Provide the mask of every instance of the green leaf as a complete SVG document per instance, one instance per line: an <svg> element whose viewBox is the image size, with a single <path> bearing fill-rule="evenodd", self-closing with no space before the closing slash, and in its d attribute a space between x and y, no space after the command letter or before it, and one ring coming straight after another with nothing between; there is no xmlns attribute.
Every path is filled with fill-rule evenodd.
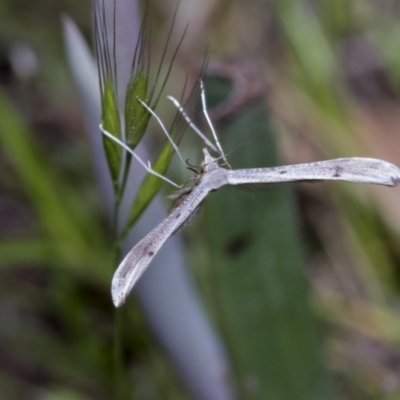
<svg viewBox="0 0 400 400"><path fill-rule="evenodd" d="M118 101L114 81L109 77L105 77L101 101L102 111L102 124L104 129L118 138L121 139L121 127L118 106ZM119 188L119 183L118 179L122 160L122 147L107 137L103 135L103 140L106 156L110 171L115 192L117 193Z"/></svg>
<svg viewBox="0 0 400 400"><path fill-rule="evenodd" d="M59 248L60 246L58 242L48 238L11 239L5 238L1 238L0 245L0 269L9 268L15 265L44 265L59 271L63 269L69 272L74 276L103 284L108 284L110 276L107 268L112 260L110 254L101 246L94 249L92 245L90 249L83 252L80 248L70 245L64 246L75 255L67 258L60 256ZM83 263L86 267L82 268Z"/></svg>
<svg viewBox="0 0 400 400"><path fill-rule="evenodd" d="M41 400L88 400L89 398L88 396L84 396L76 392L71 390L71 389L60 386L55 388L54 387L50 390L45 392L40 399Z"/></svg>
<svg viewBox="0 0 400 400"><path fill-rule="evenodd" d="M19 239L2 239L0 243L0 267L9 267L10 265L27 263L32 264L46 264L54 260L56 254L57 254L55 246L48 240L38 239L29 239L25 240Z"/></svg>
<svg viewBox="0 0 400 400"><path fill-rule="evenodd" d="M151 115L146 109L138 100L138 98L146 102L148 86L148 78L140 69L136 74L132 76L130 81L127 87L125 105L125 116L126 138L127 143L130 148L134 149L142 138L147 128Z"/></svg>
<svg viewBox="0 0 400 400"><path fill-rule="evenodd" d="M72 217L65 203L65 199L62 195L65 191L60 182L54 178L53 169L47 164L46 160L26 127L20 120L19 116L0 90L0 140L4 149L4 153L8 156L20 177L21 181L30 197L39 216L41 222L51 238L55 240L59 250L67 260L73 261L86 252L86 241Z"/></svg>
<svg viewBox="0 0 400 400"><path fill-rule="evenodd" d="M334 88L337 84L335 78L337 74L338 68L334 53L332 46L324 32L316 15L312 12L311 8L307 7L302 3L295 0L278 1L273 2L282 25L282 29L289 48L292 59L291 68L293 77L295 78L297 83L314 102L318 107L326 112L331 116L340 120L344 119L345 113L344 101L338 101Z"/></svg>
<svg viewBox="0 0 400 400"><path fill-rule="evenodd" d="M216 315L229 347L235 371L234 381L238 384L241 399L308 400L332 400L334 396L328 372L323 366L316 322L309 305L309 289L304 274L304 257L298 230L293 195L288 187L280 186L256 193L230 188L226 188L211 194L205 203L201 230L207 240L208 256L204 278L210 295L209 303ZM275 145L271 130L267 133L263 132L249 140L229 158L234 168L274 166L278 164ZM226 148L232 148L234 143L240 143L246 135L262 126L269 126L264 102L257 102L220 134L221 142L230 143Z"/></svg>
<svg viewBox="0 0 400 400"><path fill-rule="evenodd" d="M149 172L144 179L139 188L130 210L128 220L123 230L121 237L125 238L129 231L160 189L163 182L160 178L150 173ZM174 154L173 148L169 141L167 142L157 158L153 166L154 170L162 175L166 173Z"/></svg>

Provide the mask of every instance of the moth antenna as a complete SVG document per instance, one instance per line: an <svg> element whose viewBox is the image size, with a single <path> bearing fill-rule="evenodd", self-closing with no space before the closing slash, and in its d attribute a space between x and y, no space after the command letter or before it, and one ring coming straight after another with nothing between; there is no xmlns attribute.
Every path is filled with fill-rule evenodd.
<svg viewBox="0 0 400 400"><path fill-rule="evenodd" d="M118 144L127 151L144 167L147 172L152 174L156 176L174 186L180 189L180 185L177 184L171 180L160 174L152 169L150 161L149 160L148 165L131 149L123 142L117 138L109 132L103 128L102 124L100 124L99 127L102 133L109 138Z"/></svg>
<svg viewBox="0 0 400 400"><path fill-rule="evenodd" d="M231 154L244 144L256 133L263 127L261 126L255 130L250 134L243 140L237 145L232 149L226 153L225 154L224 156L227 156ZM223 158L222 155L221 157L215 158L214 161L217 161Z"/></svg>
<svg viewBox="0 0 400 400"><path fill-rule="evenodd" d="M182 162L185 166L185 162L183 157L179 150L177 145L174 142L171 137L160 118L158 116L145 102L138 97L137 98L137 99L157 121L168 139L172 145Z"/></svg>
<svg viewBox="0 0 400 400"><path fill-rule="evenodd" d="M211 120L207 111L207 107L205 93L204 84L202 80L200 79L201 96L203 113L211 130L213 136L217 147L218 147L221 157L229 168L231 168L227 160L224 152L223 151L217 135L212 124Z"/></svg>
<svg viewBox="0 0 400 400"><path fill-rule="evenodd" d="M174 103L178 110L192 130L204 141L206 145L207 145L214 151L221 155L221 154L214 144L208 139L194 123L187 114L186 112L178 100L171 96L167 96L168 99Z"/></svg>

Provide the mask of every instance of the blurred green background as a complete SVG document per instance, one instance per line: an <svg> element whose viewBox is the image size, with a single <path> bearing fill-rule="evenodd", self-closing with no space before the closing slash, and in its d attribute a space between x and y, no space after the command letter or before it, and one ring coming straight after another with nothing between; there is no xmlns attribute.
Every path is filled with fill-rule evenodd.
<svg viewBox="0 0 400 400"><path fill-rule="evenodd" d="M400 250L400 189L324 183L299 185L254 192L227 188L209 196L197 221L184 232L185 254L210 321L225 345L231 370L226 380L236 393L225 399L400 399ZM112 247L107 220L95 181L85 131L85 116L68 67L62 33L61 17L68 14L78 25L89 44L93 44L91 2L74 0L51 1L1 0L0 9L0 267L0 399L116 399L112 346L115 317L109 291L113 268ZM189 28L164 94L179 95L186 72L191 80L196 76L207 46L210 56L207 92L211 113L226 152L261 127L259 131L229 157L233 168L241 168L305 162L337 157L361 156L382 158L400 166L400 40L400 3L388 0L309 0L197 1L181 0L171 42L176 43L183 28L189 21ZM123 359L131 389L128 399L202 399L198 393L191 391L149 329L140 306L133 297L124 310ZM153 26L152 43L155 54L161 53L176 2L153 0L148 3ZM194 162L201 161L201 143L185 139L181 149ZM169 121L174 110L163 106L163 98L157 111ZM174 163L170 174L183 181L181 165ZM162 137L154 123L152 141L157 147Z"/></svg>

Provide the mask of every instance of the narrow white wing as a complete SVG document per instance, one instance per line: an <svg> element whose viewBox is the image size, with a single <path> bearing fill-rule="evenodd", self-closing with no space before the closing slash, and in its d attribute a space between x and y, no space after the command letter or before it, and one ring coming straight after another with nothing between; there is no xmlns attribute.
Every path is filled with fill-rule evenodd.
<svg viewBox="0 0 400 400"><path fill-rule="evenodd" d="M176 208L158 225L146 236L132 248L120 264L113 277L111 292L114 305L117 307L121 306L134 285L144 272L153 258L171 235L184 224L208 194L208 190L200 185L195 187L182 203Z"/></svg>
<svg viewBox="0 0 400 400"><path fill-rule="evenodd" d="M400 181L400 169L392 164L381 160L369 158L342 158L318 162L277 167L234 170L227 171L228 183L232 185L242 185L249 184L253 185L271 183L277 183L303 181L338 180L361 183L365 183L392 186L396 186Z"/></svg>
<svg viewBox="0 0 400 400"><path fill-rule="evenodd" d="M122 305L134 285L144 272L151 261L169 237L185 223L211 190L217 189L225 184L238 185L252 185L304 181L339 180L353 182L374 184L390 186L396 186L400 181L400 169L394 165L381 160L368 158L343 158L332 160L270 168L263 168L232 170L225 170L218 167L203 175L203 180L199 183L179 206L175 209L155 228L130 251L121 263L115 273L112 282L112 298L116 307ZM204 158L207 161L207 153Z"/></svg>

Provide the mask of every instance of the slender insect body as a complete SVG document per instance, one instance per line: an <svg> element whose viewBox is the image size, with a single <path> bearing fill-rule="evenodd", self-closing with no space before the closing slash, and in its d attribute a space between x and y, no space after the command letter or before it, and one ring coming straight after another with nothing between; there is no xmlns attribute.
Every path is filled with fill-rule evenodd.
<svg viewBox="0 0 400 400"><path fill-rule="evenodd" d="M215 191L225 185L249 185L303 181L337 180L393 186L400 182L400 170L394 165L381 160L365 158L353 158L337 159L306 164L291 165L282 167L233 170L222 168L217 163L210 155L207 150L203 148L204 156L203 169L196 178L196 183L192 189L172 212L130 251L117 270L112 281L112 295L114 303L117 307L124 303L129 292L148 266L152 259L169 237L184 226L194 216L200 205L211 191Z"/></svg>
<svg viewBox="0 0 400 400"><path fill-rule="evenodd" d="M217 190L225 185L249 185L253 186L279 183L336 180L391 186L397 185L400 181L400 169L394 165L381 160L369 158L343 158L304 164L290 165L280 167L243 169L235 170L231 169L221 148L214 129L210 125L218 152L221 156L215 160L207 150L203 148L204 160L201 165L201 169L194 178L194 185L184 193L168 216L149 233L128 253L115 272L112 282L112 298L116 307L122 305L134 285L144 272L153 258L171 235L181 229L195 214L201 204L210 192ZM204 92L202 92L203 111L208 122L210 121L205 106ZM224 163L229 169L218 165L218 159L222 159ZM139 160L151 173L160 176L144 163ZM103 129L103 133L112 138L114 137ZM128 151L132 151L123 143L123 147ZM167 179L161 176L165 180L180 187ZM190 167L191 170L196 171L196 167ZM167 134L168 140L172 141L171 137ZM149 108L145 103L141 101L144 106ZM188 119L186 113L184 118ZM177 146L173 147L178 151Z"/></svg>

